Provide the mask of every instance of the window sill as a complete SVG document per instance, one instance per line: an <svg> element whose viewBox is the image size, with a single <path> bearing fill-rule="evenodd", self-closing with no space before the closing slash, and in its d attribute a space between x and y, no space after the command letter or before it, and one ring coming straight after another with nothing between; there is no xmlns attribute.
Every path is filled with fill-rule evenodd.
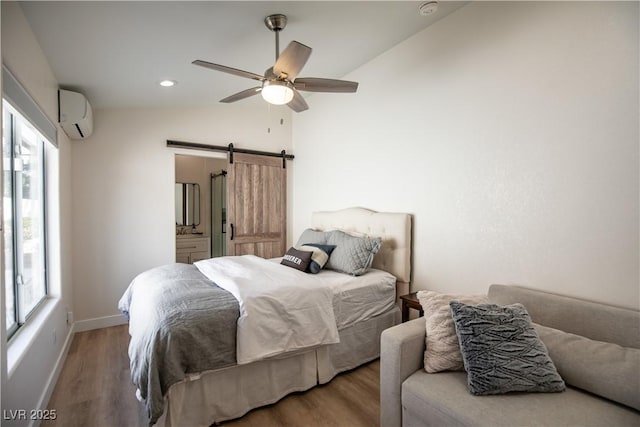
<svg viewBox="0 0 640 427"><path fill-rule="evenodd" d="M8 376L11 377L15 370L29 350L51 315L59 303L59 298L48 298L37 311L14 335L10 340L7 347L7 360Z"/></svg>

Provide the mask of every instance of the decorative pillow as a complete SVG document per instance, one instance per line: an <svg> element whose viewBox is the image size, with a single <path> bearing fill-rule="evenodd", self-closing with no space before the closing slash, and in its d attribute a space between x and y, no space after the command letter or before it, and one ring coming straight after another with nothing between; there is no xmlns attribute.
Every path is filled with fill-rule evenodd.
<svg viewBox="0 0 640 427"><path fill-rule="evenodd" d="M479 304L489 302L485 295L464 295L446 294L430 291L418 291L417 296L423 309L426 322L426 349L424 355L424 366L426 372L433 373L449 370L453 371L457 370L462 371L464 367L459 343L450 309L449 302L454 300L469 304Z"/></svg>
<svg viewBox="0 0 640 427"><path fill-rule="evenodd" d="M286 252L281 261L281 264L291 267L304 272L308 268L312 258L312 254L309 252L298 250L292 247Z"/></svg>
<svg viewBox="0 0 640 427"><path fill-rule="evenodd" d="M623 347L612 343L592 340L588 338L533 323L535 329L545 346L559 373L568 384L628 406L640 411L640 349Z"/></svg>
<svg viewBox="0 0 640 427"><path fill-rule="evenodd" d="M503 306L492 304L483 304L473 307L453 300L450 305L459 340L465 368L468 375L467 379L469 390L474 395L500 394L511 392L559 392L565 390L565 384L556 369L544 345L538 336L532 324L528 313L522 304Z"/></svg>
<svg viewBox="0 0 640 427"><path fill-rule="evenodd" d="M305 244L296 248L302 251L306 251L310 254L311 260L307 271L313 274L319 273L326 264L332 252L335 248L335 246L328 245L314 244Z"/></svg>
<svg viewBox="0 0 640 427"><path fill-rule="evenodd" d="M329 235L327 243L336 247L326 267L326 268L357 276L364 274L371 266L375 255L379 250L382 244L382 238L358 237L353 236L338 230L333 230Z"/></svg>
<svg viewBox="0 0 640 427"><path fill-rule="evenodd" d="M313 243L314 244L327 244L327 242L330 232L318 231L311 229L304 230L295 246L295 247L299 247L305 244Z"/></svg>

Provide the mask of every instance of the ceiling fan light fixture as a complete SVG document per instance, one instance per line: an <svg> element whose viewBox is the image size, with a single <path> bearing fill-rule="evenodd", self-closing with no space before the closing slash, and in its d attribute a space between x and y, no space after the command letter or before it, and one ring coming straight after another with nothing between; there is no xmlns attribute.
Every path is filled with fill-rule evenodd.
<svg viewBox="0 0 640 427"><path fill-rule="evenodd" d="M261 94L264 100L273 105L283 105L289 103L293 99L294 93L291 83L279 80L270 81L266 80L263 83Z"/></svg>
<svg viewBox="0 0 640 427"><path fill-rule="evenodd" d="M341 93L352 93L357 91L358 83L349 81L319 78L298 78L298 74L307 62L312 51L310 47L294 40L281 52L279 48L279 32L283 30L287 22L286 16L281 14L268 15L264 21L269 30L275 32L276 61L273 66L269 68L261 75L235 68L196 59L192 64L237 76L254 80L261 82L261 86L243 90L219 101L225 103L232 103L261 93L264 100L272 105L288 105L296 114L310 108L299 91Z"/></svg>

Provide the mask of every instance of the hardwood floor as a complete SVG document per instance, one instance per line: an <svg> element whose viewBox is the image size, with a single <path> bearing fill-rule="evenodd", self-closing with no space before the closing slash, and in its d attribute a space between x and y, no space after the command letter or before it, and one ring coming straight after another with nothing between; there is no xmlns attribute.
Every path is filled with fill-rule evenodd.
<svg viewBox="0 0 640 427"><path fill-rule="evenodd" d="M147 421L143 406L135 397L135 388L130 379L129 361L127 351L129 339L127 325L77 333L74 337L68 355L47 408L56 410L57 417L55 421L43 422L40 426L62 426L67 427L94 426L98 427L119 426L146 426Z"/></svg>
<svg viewBox="0 0 640 427"><path fill-rule="evenodd" d="M64 427L142 427L148 425L143 405L135 398L135 388L130 379L129 362L127 350L129 339L127 325L77 333L74 337L66 360L48 406L56 410L57 420L42 422L43 427L59 426ZM220 423L224 427L305 426L379 426L379 361L377 360L351 371L339 375L328 384L316 387L308 391L289 395L275 404L253 410L241 418Z"/></svg>

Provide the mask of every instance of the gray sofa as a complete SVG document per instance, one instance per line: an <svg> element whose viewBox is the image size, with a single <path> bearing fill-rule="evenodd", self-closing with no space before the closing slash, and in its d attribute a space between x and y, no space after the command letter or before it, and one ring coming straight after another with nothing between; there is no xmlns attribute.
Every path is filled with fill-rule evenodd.
<svg viewBox="0 0 640 427"><path fill-rule="evenodd" d="M381 427L418 426L525 426L529 425L552 426L640 426L640 413L637 409L640 398L640 369L636 349L640 349L640 312L513 286L492 285L488 293L489 301L498 304L521 303L526 307L534 323L567 332L577 341L583 337L613 345L599 343L600 347L574 347L565 340L553 342L553 336L548 338L536 327L567 387L566 391L559 393L518 393L484 396L473 396L468 392L466 372L444 372L429 374L423 368L423 358L425 347L425 319L419 318L386 330L381 337ZM616 363L607 361L612 353Z"/></svg>

